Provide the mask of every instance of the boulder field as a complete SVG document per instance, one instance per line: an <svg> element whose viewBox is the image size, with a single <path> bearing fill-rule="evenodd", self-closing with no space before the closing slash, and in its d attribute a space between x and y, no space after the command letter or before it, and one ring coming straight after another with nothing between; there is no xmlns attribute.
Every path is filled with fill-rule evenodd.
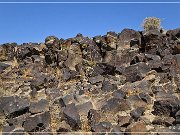
<svg viewBox="0 0 180 135"><path fill-rule="evenodd" d="M60 39L54 36L50 36L46 38L44 43L26 43L19 45L15 43L8 43L0 45L0 131L4 135L37 135L41 134L45 135L60 134L106 134L120 135L122 134L133 135L153 133L162 135L166 132L178 134L180 131L180 28L166 31L151 30L149 31L136 31L132 29L123 29L120 33L110 32L103 36L85 37L78 33L76 37L67 39Z"/></svg>

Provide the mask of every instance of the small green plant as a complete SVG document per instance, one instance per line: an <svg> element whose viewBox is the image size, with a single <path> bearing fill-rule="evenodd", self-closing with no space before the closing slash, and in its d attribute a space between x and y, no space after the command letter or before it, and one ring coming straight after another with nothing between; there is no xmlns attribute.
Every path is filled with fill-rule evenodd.
<svg viewBox="0 0 180 135"><path fill-rule="evenodd" d="M161 26L161 19L160 18L152 17L149 17L145 18L142 25L145 31L152 30L160 30Z"/></svg>

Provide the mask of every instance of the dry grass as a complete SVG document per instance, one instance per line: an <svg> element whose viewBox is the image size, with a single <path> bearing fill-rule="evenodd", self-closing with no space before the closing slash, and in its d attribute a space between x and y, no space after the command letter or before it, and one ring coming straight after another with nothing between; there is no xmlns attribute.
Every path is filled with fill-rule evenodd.
<svg viewBox="0 0 180 135"><path fill-rule="evenodd" d="M61 123L61 120L59 116L60 110L59 106L58 105L54 105L53 103L53 106L51 102L50 104L50 109L51 121L50 126L53 132L56 132L59 128L59 123Z"/></svg>
<svg viewBox="0 0 180 135"><path fill-rule="evenodd" d="M81 121L81 128L83 132L90 132L91 131L91 127L90 126L87 118L82 118Z"/></svg>

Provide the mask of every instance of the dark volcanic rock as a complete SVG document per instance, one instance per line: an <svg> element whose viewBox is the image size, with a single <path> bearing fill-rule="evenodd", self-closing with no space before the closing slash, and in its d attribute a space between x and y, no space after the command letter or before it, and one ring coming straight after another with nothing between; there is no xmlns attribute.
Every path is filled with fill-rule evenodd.
<svg viewBox="0 0 180 135"><path fill-rule="evenodd" d="M117 85L113 84L109 81L105 81L107 80L103 81L102 86L102 91L107 92L113 91L117 90Z"/></svg>
<svg viewBox="0 0 180 135"><path fill-rule="evenodd" d="M89 111L89 110L93 109L93 106L91 102L90 101L85 103L84 103L76 106L79 114L82 115L83 115L87 116Z"/></svg>
<svg viewBox="0 0 180 135"><path fill-rule="evenodd" d="M36 45L30 44L31 45L28 44L26 45L18 46L17 51L17 58L20 62L20 60L24 60L25 58L30 57L33 55L40 55L40 53Z"/></svg>
<svg viewBox="0 0 180 135"><path fill-rule="evenodd" d="M53 36L48 36L47 38L46 36L45 43L46 47L50 49L50 48L54 48L58 46L59 44L59 39L57 37Z"/></svg>
<svg viewBox="0 0 180 135"><path fill-rule="evenodd" d="M113 113L114 114L120 111L123 111L130 110L130 105L128 101L123 99L122 99L113 98L109 99L106 103L101 109L103 112L108 113Z"/></svg>
<svg viewBox="0 0 180 135"><path fill-rule="evenodd" d="M25 43L18 45L15 43L7 43L0 46L0 132L12 132L3 134L21 134L17 131L21 131L25 134L32 134L36 135L45 134L49 135L54 134L58 134L77 131L77 133L84 132L92 132L92 134L114 134L112 135L122 134L148 134L144 132L150 132L159 134L163 134L162 132L179 132L180 120L180 40L180 28L172 30L155 30L137 31L130 29L124 29L121 33L109 32L105 35L90 38L78 33L76 37L65 39L59 39L53 35L46 38L44 43Z"/></svg>
<svg viewBox="0 0 180 135"><path fill-rule="evenodd" d="M87 116L89 124L92 126L93 125L96 123L98 123L100 121L101 117L100 113L96 110L92 109L90 109L88 113L88 116Z"/></svg>
<svg viewBox="0 0 180 135"><path fill-rule="evenodd" d="M131 111L130 115L136 120L139 118L141 117L139 116L142 116L145 111L145 108L141 107L139 107Z"/></svg>
<svg viewBox="0 0 180 135"><path fill-rule="evenodd" d="M1 63L0 61L0 73L1 73L6 69L11 66L9 64Z"/></svg>
<svg viewBox="0 0 180 135"><path fill-rule="evenodd" d="M168 30L166 34L168 36L173 40L177 40L180 36L180 28L179 28L172 30Z"/></svg>
<svg viewBox="0 0 180 135"><path fill-rule="evenodd" d="M101 62L102 60L102 58L99 47L95 44L96 45L92 44L88 46L83 50L83 58L89 61L96 62Z"/></svg>
<svg viewBox="0 0 180 135"><path fill-rule="evenodd" d="M75 44L71 45L68 51L68 57L66 61L64 63L65 66L71 70L76 70L75 67L77 65L81 63L82 61L82 53L80 49L80 46L79 46Z"/></svg>
<svg viewBox="0 0 180 135"><path fill-rule="evenodd" d="M42 113L33 115L27 118L26 119L23 125L25 131L30 132L40 131L45 129L49 127L50 121L50 113L48 112L44 112Z"/></svg>
<svg viewBox="0 0 180 135"><path fill-rule="evenodd" d="M107 32L106 38L107 46L105 49L107 50L116 49L117 47L117 37L118 35L114 32Z"/></svg>
<svg viewBox="0 0 180 135"><path fill-rule="evenodd" d="M163 125L168 127L173 125L173 122L176 120L172 117L159 117L155 118L152 122L152 124Z"/></svg>
<svg viewBox="0 0 180 135"><path fill-rule="evenodd" d="M141 132L142 135L143 135L147 134L147 130L146 125L143 121L139 121L131 124L127 127L126 132L131 132L128 134L133 135L135 135L139 133L137 132Z"/></svg>
<svg viewBox="0 0 180 135"><path fill-rule="evenodd" d="M179 107L180 103L179 100L169 99L165 100L167 99L163 100L158 100L154 102L154 107L153 105L154 111L152 112L156 115L163 116L161 115L168 116L175 116L176 112L180 109L180 105Z"/></svg>
<svg viewBox="0 0 180 135"><path fill-rule="evenodd" d="M131 117L129 116L119 116L118 114L118 125L123 127L127 127L131 122Z"/></svg>
<svg viewBox="0 0 180 135"><path fill-rule="evenodd" d="M104 78L103 76L99 75L98 76L92 77L91 77L88 79L91 84L95 84L101 82L103 82Z"/></svg>
<svg viewBox="0 0 180 135"><path fill-rule="evenodd" d="M66 120L68 124L75 130L77 130L81 128L81 125L80 116L76 107L74 103L67 105L63 111L63 116L65 120L65 122Z"/></svg>
<svg viewBox="0 0 180 135"><path fill-rule="evenodd" d="M16 51L17 43L7 43L0 46L0 61L13 60L13 59L16 55Z"/></svg>
<svg viewBox="0 0 180 135"><path fill-rule="evenodd" d="M126 68L125 69L122 74L126 76L126 80L130 82L133 82L138 81L142 79L144 79L142 78L146 76L146 75L150 70L149 66L144 63L139 63L132 65Z"/></svg>
<svg viewBox="0 0 180 135"><path fill-rule="evenodd" d="M0 100L0 112L9 117L14 117L18 116L27 112L30 104L29 104L28 100L20 98L21 97L16 96L13 96L9 97L1 97Z"/></svg>
<svg viewBox="0 0 180 135"><path fill-rule="evenodd" d="M126 95L126 93L121 90L116 90L118 91L115 91L112 93L113 97L121 99L124 99Z"/></svg>
<svg viewBox="0 0 180 135"><path fill-rule="evenodd" d="M175 114L176 120L176 124L180 124L180 110Z"/></svg>
<svg viewBox="0 0 180 135"><path fill-rule="evenodd" d="M138 32L132 29L126 29L122 30L122 31L118 36L118 44L117 49L122 49L123 46L129 45L129 47L131 42L132 44L132 41L136 40L138 43L139 45L141 42L141 34Z"/></svg>
<svg viewBox="0 0 180 135"><path fill-rule="evenodd" d="M2 129L2 134L5 135L9 135L9 133L12 133L15 128L15 126L4 125Z"/></svg>
<svg viewBox="0 0 180 135"><path fill-rule="evenodd" d="M49 104L47 100L43 99L42 99L38 102L32 102L29 108L29 111L32 113L37 113L49 111Z"/></svg>
<svg viewBox="0 0 180 135"><path fill-rule="evenodd" d="M94 124L91 130L94 132L99 132L99 133L103 132L102 134L106 134L104 132L108 132L109 132L112 126L113 125L109 122L101 122L97 124Z"/></svg>

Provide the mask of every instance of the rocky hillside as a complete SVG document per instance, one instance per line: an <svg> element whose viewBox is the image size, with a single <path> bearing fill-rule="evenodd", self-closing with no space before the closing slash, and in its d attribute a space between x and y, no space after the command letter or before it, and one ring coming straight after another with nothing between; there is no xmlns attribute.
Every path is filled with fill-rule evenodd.
<svg viewBox="0 0 180 135"><path fill-rule="evenodd" d="M84 37L81 33L75 37L64 40L53 36L50 36L45 39L45 43L27 43L20 45L13 43L4 44L0 46L0 131L7 135L11 134L24 135L33 134L37 135L42 134L48 135L63 132L61 133L69 132L73 133L84 134L79 132L87 132L95 134L104 134L107 132L114 134L128 134L137 135L137 132L155 132L159 134L163 134L163 132L180 132L180 35L180 28L175 30L161 31L154 30L146 31L137 31L130 29L124 29L121 33L109 32L103 36L96 36L92 38Z"/></svg>

